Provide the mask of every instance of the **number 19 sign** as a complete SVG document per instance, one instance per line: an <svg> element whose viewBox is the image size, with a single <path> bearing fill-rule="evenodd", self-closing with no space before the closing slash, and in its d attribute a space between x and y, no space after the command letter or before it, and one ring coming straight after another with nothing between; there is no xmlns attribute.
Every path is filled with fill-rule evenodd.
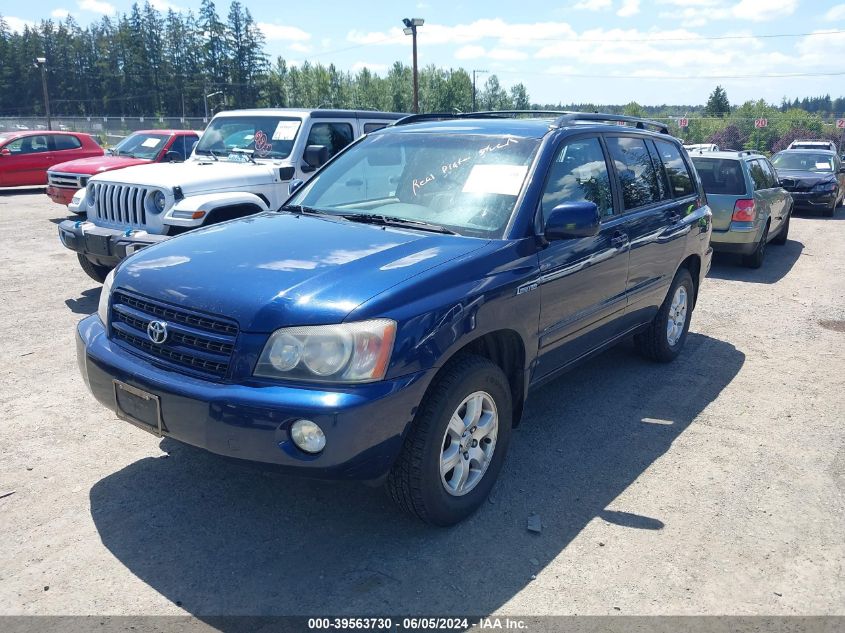
<svg viewBox="0 0 845 633"><path fill-rule="evenodd" d="M678 124L680 128L687 128L688 126L688 119L686 118L681 118L678 120Z"/></svg>
<svg viewBox="0 0 845 633"><path fill-rule="evenodd" d="M755 120L755 128L763 128L767 127L769 121L765 118L759 118Z"/></svg>

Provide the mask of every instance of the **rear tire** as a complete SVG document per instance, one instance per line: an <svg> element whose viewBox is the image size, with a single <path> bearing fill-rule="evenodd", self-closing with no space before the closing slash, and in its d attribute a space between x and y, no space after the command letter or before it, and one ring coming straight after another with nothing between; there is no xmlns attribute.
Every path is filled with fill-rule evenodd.
<svg viewBox="0 0 845 633"><path fill-rule="evenodd" d="M768 232L769 226L767 224L761 237L753 253L742 258L743 265L749 268L756 269L761 267L765 258L766 250L768 239Z"/></svg>
<svg viewBox="0 0 845 633"><path fill-rule="evenodd" d="M100 283L104 282L106 277L113 267L105 266L93 263L87 257L80 253L77 253L79 262L81 267L86 274L94 280Z"/></svg>
<svg viewBox="0 0 845 633"><path fill-rule="evenodd" d="M772 239L772 243L776 245L783 245L787 242L790 223L791 217L791 211L790 214L785 221L782 226L777 236Z"/></svg>
<svg viewBox="0 0 845 633"><path fill-rule="evenodd" d="M486 358L467 354L456 359L444 368L428 391L416 415L397 460L388 476L386 485L389 495L400 508L425 522L440 526L455 525L475 512L487 497L494 484L502 465L508 446L512 423L512 400L508 379L499 367Z"/></svg>
<svg viewBox="0 0 845 633"><path fill-rule="evenodd" d="M679 355L687 336L693 308L694 286L692 278L687 268L680 268L677 273L661 307L646 331L636 335L634 339L639 352L645 357L658 362L670 362Z"/></svg>

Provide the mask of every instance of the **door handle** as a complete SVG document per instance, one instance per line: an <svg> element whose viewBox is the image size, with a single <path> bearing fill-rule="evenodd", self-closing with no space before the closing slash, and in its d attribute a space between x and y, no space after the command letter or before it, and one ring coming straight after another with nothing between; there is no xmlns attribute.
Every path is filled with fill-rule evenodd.
<svg viewBox="0 0 845 633"><path fill-rule="evenodd" d="M618 231L612 235L610 242L612 246L617 247L623 246L628 243L628 235L624 233Z"/></svg>
<svg viewBox="0 0 845 633"><path fill-rule="evenodd" d="M669 215L668 219L670 223L674 224L678 223L682 219L681 215L680 215L676 213L673 213Z"/></svg>

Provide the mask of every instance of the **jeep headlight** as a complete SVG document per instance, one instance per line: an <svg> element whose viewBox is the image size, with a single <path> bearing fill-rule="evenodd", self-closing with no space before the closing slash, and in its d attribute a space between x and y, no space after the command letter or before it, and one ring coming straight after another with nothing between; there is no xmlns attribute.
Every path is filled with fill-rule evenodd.
<svg viewBox="0 0 845 633"><path fill-rule="evenodd" d="M106 277L103 284L99 300L97 314L107 330L109 326L109 310L110 298L115 271L111 270Z"/></svg>
<svg viewBox="0 0 845 633"><path fill-rule="evenodd" d="M96 201L96 186L93 182L86 185L86 192L88 200L92 206Z"/></svg>
<svg viewBox="0 0 845 633"><path fill-rule="evenodd" d="M392 351L397 323L388 319L376 319L368 321L331 325L284 328L274 331L265 345L254 371L254 376L310 381L360 383L381 380L385 375Z"/></svg>
<svg viewBox="0 0 845 633"><path fill-rule="evenodd" d="M150 195L149 199L151 207L151 211L155 213L160 213L164 211L166 204L166 197L163 191L159 190L154 190Z"/></svg>

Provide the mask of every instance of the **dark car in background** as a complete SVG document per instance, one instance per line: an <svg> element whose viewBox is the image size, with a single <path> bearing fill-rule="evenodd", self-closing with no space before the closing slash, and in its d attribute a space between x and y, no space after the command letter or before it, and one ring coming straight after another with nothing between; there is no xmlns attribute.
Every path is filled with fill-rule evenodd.
<svg viewBox="0 0 845 633"><path fill-rule="evenodd" d="M792 196L779 184L776 171L766 157L754 151L722 151L703 154L695 153L691 157L703 184L713 216L713 232L711 240L714 250L741 255L746 266L753 268L762 266L768 242L781 245L786 243L793 206Z"/></svg>
<svg viewBox="0 0 845 633"><path fill-rule="evenodd" d="M781 185L792 194L796 210L821 211L824 216L833 217L837 206L841 204L845 198L845 168L841 159L834 151L820 150L795 150L783 150L772 157L772 162L778 173Z"/></svg>

